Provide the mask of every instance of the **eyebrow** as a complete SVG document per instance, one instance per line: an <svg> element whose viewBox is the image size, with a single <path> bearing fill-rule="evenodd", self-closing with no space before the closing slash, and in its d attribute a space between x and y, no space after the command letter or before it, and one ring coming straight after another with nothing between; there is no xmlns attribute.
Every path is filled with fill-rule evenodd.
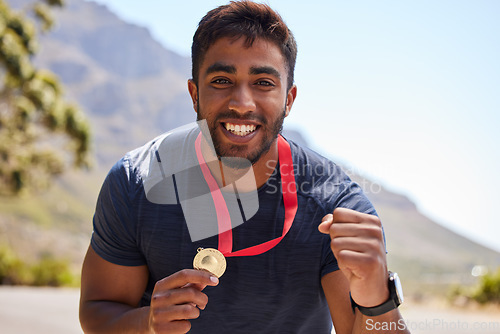
<svg viewBox="0 0 500 334"><path fill-rule="evenodd" d="M217 72L223 72L231 74L236 74L236 67L232 65L228 65L220 62L216 62L207 68L206 75ZM256 67L251 67L248 73L252 75L267 74L272 75L281 80L281 76L278 70L270 66L260 66Z"/></svg>
<svg viewBox="0 0 500 334"><path fill-rule="evenodd" d="M225 64L218 62L217 62L210 66L209 66L207 70L206 71L206 75L216 72L224 72L232 74L236 73L236 69L235 66Z"/></svg>
<svg viewBox="0 0 500 334"><path fill-rule="evenodd" d="M274 68L270 66L262 66L260 67L251 67L249 73L249 74L253 75L266 74L272 75L278 78L279 79L281 79L281 75L280 75L279 71Z"/></svg>

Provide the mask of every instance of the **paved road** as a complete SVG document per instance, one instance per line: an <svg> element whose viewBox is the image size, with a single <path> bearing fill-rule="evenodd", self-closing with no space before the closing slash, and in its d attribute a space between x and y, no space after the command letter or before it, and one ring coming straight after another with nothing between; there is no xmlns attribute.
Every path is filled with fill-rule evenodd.
<svg viewBox="0 0 500 334"><path fill-rule="evenodd" d="M35 288L23 287L0 287L0 334L30 334L34 333L67 334L82 334L78 319L79 290L74 289ZM402 313L412 334L500 334L500 311L494 312L468 311L450 310L428 305L407 305L402 308ZM372 333L384 333L384 324L370 323Z"/></svg>
<svg viewBox="0 0 500 334"><path fill-rule="evenodd" d="M406 305L401 311L406 323L412 334L500 334L500 311L492 311L448 309L439 307L421 304L417 305Z"/></svg>
<svg viewBox="0 0 500 334"><path fill-rule="evenodd" d="M38 288L18 287L0 287L0 333L5 334L23 334L44 333L51 334L79 334L83 333L79 325L78 314L79 291L75 289Z"/></svg>

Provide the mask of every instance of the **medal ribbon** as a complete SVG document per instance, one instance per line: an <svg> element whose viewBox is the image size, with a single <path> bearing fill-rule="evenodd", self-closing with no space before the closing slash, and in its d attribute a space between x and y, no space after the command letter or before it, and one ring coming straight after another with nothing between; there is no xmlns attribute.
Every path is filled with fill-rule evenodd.
<svg viewBox="0 0 500 334"><path fill-rule="evenodd" d="M290 147L287 141L280 135L278 137L278 151L282 190L285 213L283 232L281 236L263 243L257 245L233 252L232 247L233 242L231 220L227 206L217 182L210 171L203 157L201 150L201 132L195 142L195 147L198 160L204 177L210 190L215 206L218 223L218 229L225 232L219 233L218 246L219 251L226 257L245 256L252 256L261 254L273 248L283 239L290 229L296 214L298 206L297 194L293 166L292 156Z"/></svg>

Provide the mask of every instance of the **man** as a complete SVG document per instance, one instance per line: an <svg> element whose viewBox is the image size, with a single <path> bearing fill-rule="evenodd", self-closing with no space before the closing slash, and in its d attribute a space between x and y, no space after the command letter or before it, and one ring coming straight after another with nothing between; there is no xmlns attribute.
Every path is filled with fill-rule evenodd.
<svg viewBox="0 0 500 334"><path fill-rule="evenodd" d="M374 209L358 187L332 163L322 157L279 136L284 119L290 112L297 93L293 77L297 49L293 36L279 16L266 5L243 1L219 7L209 12L200 22L192 46L193 78L187 83L198 119L203 125L164 135L128 154L112 168L102 187L96 210L92 240L83 266L80 317L84 331L90 333L292 333L330 333L332 320L337 333L367 333L374 329L385 328L388 333L407 333L397 308L400 302L395 287L396 278L387 269L383 231ZM190 201L200 200L207 193L214 202L202 207L196 219L188 218ZM194 238L196 228L214 223L218 232ZM258 210L250 213L245 203L252 193L258 197ZM234 226L234 206L245 216L243 225ZM250 169L253 173L250 181L240 182ZM180 160L186 171L171 166ZM230 202L236 195L238 204L231 206ZM170 202L162 202L163 196L170 197ZM196 252L206 254L200 260Z"/></svg>

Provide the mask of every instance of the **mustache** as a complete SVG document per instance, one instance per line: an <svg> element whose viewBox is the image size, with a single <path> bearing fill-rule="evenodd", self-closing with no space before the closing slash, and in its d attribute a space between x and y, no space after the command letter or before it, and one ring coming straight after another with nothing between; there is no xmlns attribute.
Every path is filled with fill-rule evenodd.
<svg viewBox="0 0 500 334"><path fill-rule="evenodd" d="M216 120L217 122L221 119L228 118L240 120L253 121L255 121L264 125L267 125L268 121L263 116L257 115L251 112L244 114L242 114L232 110L228 110L228 111L223 112L217 116Z"/></svg>

